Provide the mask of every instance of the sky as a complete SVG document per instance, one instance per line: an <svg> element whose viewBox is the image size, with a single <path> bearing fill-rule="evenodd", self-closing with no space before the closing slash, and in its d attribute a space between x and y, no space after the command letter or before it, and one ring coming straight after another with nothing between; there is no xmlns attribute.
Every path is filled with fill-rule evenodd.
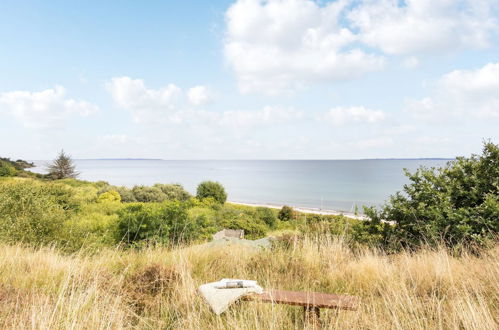
<svg viewBox="0 0 499 330"><path fill-rule="evenodd" d="M0 156L27 159L52 159L62 149L76 158L244 159L333 159L454 157L480 153L483 141L499 142L499 0L347 0L325 1L299 0L125 1L36 1L0 1Z"/></svg>

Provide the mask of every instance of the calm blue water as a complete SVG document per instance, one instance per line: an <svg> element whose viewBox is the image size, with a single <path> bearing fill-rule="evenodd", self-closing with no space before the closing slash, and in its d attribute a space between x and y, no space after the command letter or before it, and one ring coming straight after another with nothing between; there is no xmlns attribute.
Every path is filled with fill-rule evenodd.
<svg viewBox="0 0 499 330"><path fill-rule="evenodd" d="M80 179L92 181L104 180L111 184L130 186L142 184L149 185L156 183L181 183L190 193L195 193L196 185L205 180L216 180L224 185L231 201L263 204L288 205L303 207L351 211L354 205L378 205L387 199L389 195L401 189L407 181L403 173L403 167L412 171L422 165L430 167L444 165L448 160L283 160L252 160L228 161L224 160L208 161L135 160L76 160L77 171L81 172ZM38 166L34 171L43 172L43 161L34 161Z"/></svg>

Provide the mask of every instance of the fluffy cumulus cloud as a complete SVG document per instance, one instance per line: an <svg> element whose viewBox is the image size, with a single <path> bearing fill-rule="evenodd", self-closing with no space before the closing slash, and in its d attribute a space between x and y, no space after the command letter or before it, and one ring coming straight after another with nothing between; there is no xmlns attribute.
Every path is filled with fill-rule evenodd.
<svg viewBox="0 0 499 330"><path fill-rule="evenodd" d="M23 126L30 128L52 128L62 126L67 118L72 115L87 116L98 111L100 109L95 105L85 101L67 98L65 88L61 86L56 86L55 88L44 90L39 92L23 91L17 91L5 92L0 94L0 113L6 113L13 116L23 124Z"/></svg>
<svg viewBox="0 0 499 330"><path fill-rule="evenodd" d="M197 86L190 88L187 92L187 96L190 103L191 104L195 106L200 106L212 103L214 100L214 96L212 92L208 87L199 85L201 86Z"/></svg>
<svg viewBox="0 0 499 330"><path fill-rule="evenodd" d="M452 115L467 118L499 118L499 63L491 63L475 70L457 70L449 73L440 78L436 85L433 95L427 97L420 100L410 102L409 107L411 112L416 118L427 119L433 119Z"/></svg>
<svg viewBox="0 0 499 330"><path fill-rule="evenodd" d="M111 95L116 104L120 107L131 111L134 117L134 120L138 122L142 121L153 120L155 116L161 116L162 113L175 109L176 105L181 94L181 89L175 85L171 84L159 89L148 89L142 79L133 79L129 77L114 77L105 86L107 90Z"/></svg>
<svg viewBox="0 0 499 330"><path fill-rule="evenodd" d="M337 126L343 125L349 123L375 123L381 121L385 118L385 113L380 110L374 110L366 108L362 106L356 106L352 107L338 107L331 109L322 116L321 115L320 119L325 121Z"/></svg>
<svg viewBox="0 0 499 330"><path fill-rule="evenodd" d="M170 129L182 127L186 132L201 131L209 131L221 135L243 136L256 127L264 127L269 125L286 123L300 119L304 113L291 108L266 106L260 109L250 110L209 111L190 106L188 105L200 106L213 101L212 93L206 86L196 86L189 89L185 92L175 85L171 84L163 88L155 89L148 89L143 80L126 77L111 78L106 84L106 88L118 107L130 111L135 122L149 126L161 125ZM106 138L118 141L123 137L113 135Z"/></svg>
<svg viewBox="0 0 499 330"><path fill-rule="evenodd" d="M383 58L367 53L353 45L357 38L348 28L342 26L340 22L342 11L349 2L344 0L329 3L323 6L311 0L239 0L226 11L227 33L224 48L226 59L237 74L242 92L262 91L266 93L277 93L289 88L297 88L311 81L326 80L340 80L358 76L366 72L378 70L383 66Z"/></svg>
<svg viewBox="0 0 499 330"><path fill-rule="evenodd" d="M390 54L406 54L424 52L436 52L472 48L483 48L490 45L492 34L497 31L498 23L493 14L498 2L487 0L408 0L404 1L388 0L363 0L361 4L350 11L348 17L353 27L358 28L360 40L369 45L380 49L384 52Z"/></svg>
<svg viewBox="0 0 499 330"><path fill-rule="evenodd" d="M241 92L260 92L271 94L294 89L319 81L335 81L354 78L371 71L381 70L389 55L406 55L405 66L413 69L420 63L415 55L448 52L454 50L484 48L491 45L493 36L499 28L496 16L497 1L483 0L364 0L360 1L346 0L322 2L311 0L238 0L226 11L226 34L224 44L224 51L227 62L237 75Z"/></svg>

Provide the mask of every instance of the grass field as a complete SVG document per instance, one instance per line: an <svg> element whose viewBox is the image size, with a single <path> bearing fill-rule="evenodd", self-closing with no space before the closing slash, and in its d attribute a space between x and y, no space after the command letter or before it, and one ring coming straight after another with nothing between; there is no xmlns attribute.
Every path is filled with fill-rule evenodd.
<svg viewBox="0 0 499 330"><path fill-rule="evenodd" d="M303 329L302 310L297 307L241 302L219 317L215 316L196 292L198 285L225 277L256 279L262 287L358 295L362 300L361 307L357 312L322 310L324 328L343 329L497 329L499 320L499 247L491 249L479 257L468 255L453 258L446 249L424 250L414 254L404 253L388 256L381 252L367 249L353 252L341 239L324 238L308 238L271 250L255 250L236 246L209 248L197 246L172 250L161 248L139 251L103 250L97 254L87 255L82 252L71 255L63 255L52 249L33 250L17 246L0 246L0 328L33 329L119 329L123 328L154 329Z"/></svg>

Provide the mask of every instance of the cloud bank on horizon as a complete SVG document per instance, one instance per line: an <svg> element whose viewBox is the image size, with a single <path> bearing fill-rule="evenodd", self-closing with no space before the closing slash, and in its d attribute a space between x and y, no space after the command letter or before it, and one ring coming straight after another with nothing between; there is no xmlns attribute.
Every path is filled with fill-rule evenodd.
<svg viewBox="0 0 499 330"><path fill-rule="evenodd" d="M216 14L200 17L198 21L174 21L171 11L163 11L172 28L178 28L178 35L158 36L142 25L153 8L128 9L136 21L118 20L115 24L127 24L132 31L123 31L125 43L111 47L94 44L94 38L86 42L96 49L95 56L83 55L77 65L64 57L64 53L53 54L61 64L53 73L22 70L22 65L39 63L35 48L30 56L23 55L14 68L0 65L0 71L21 76L16 83L19 88L8 88L12 80L5 74L0 74L0 131L6 136L17 136L11 143L0 146L0 154L13 157L49 158L63 147L78 158L115 157L143 157L177 159L288 158L450 157L479 151L483 139L499 140L499 0L348 0L326 1L300 0L237 0L230 4L217 2ZM128 51L131 55L138 41L149 50L132 68L126 60L109 62L109 66L102 66L109 56ZM4 52L0 52L0 63L13 58L23 49L15 41L6 40ZM172 60L163 61L158 43L171 43ZM73 32L55 36L47 34L62 44L82 32ZM81 11L82 19L95 20L90 9ZM42 10L41 30L52 12ZM139 24L143 33L151 33L150 39L135 35ZM181 35L182 24L188 24L189 34ZM69 31L80 27L67 21ZM114 33L111 29L103 32L103 38ZM157 15L158 22L166 17ZM201 48L187 52L193 46Z"/></svg>

